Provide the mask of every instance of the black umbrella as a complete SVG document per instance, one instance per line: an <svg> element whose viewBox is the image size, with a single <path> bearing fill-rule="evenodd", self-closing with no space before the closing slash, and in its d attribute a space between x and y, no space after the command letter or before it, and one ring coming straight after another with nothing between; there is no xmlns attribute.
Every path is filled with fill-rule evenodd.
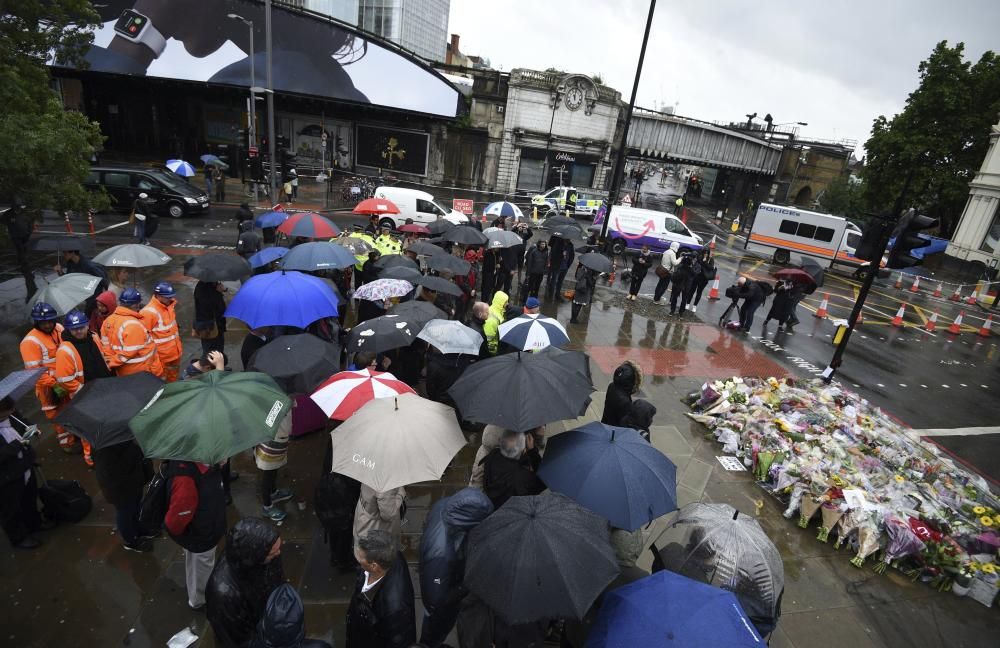
<svg viewBox="0 0 1000 648"><path fill-rule="evenodd" d="M379 278L404 280L414 284L423 277L420 271L407 266L397 266L382 271L377 274Z"/></svg>
<svg viewBox="0 0 1000 648"><path fill-rule="evenodd" d="M611 259L604 255L596 252L588 252L583 254L579 258L579 263L585 267L600 273L607 273L611 272L613 265Z"/></svg>
<svg viewBox="0 0 1000 648"><path fill-rule="evenodd" d="M382 255L375 263L375 267L380 270L387 270L391 268L404 267L410 268L419 271L419 266L415 261L405 256L396 254L390 255Z"/></svg>
<svg viewBox="0 0 1000 648"><path fill-rule="evenodd" d="M574 219L565 216L555 215L557 216L552 216L542 221L541 227L548 229L553 229L557 227L572 227L580 231L580 224Z"/></svg>
<svg viewBox="0 0 1000 648"><path fill-rule="evenodd" d="M455 275L467 275L471 269L471 263L453 255L449 254L443 254L431 257L427 261L427 266L433 270L440 272L444 271L449 272Z"/></svg>
<svg viewBox="0 0 1000 648"><path fill-rule="evenodd" d="M184 263L184 275L200 280L212 282L229 281L240 281L250 277L252 271L247 261L239 256L227 254L205 254L207 255L193 257Z"/></svg>
<svg viewBox="0 0 1000 648"><path fill-rule="evenodd" d="M456 226L455 224L443 219L441 219L432 223L427 226L429 233L433 236L439 236Z"/></svg>
<svg viewBox="0 0 1000 648"><path fill-rule="evenodd" d="M485 245L489 240L486 235L470 226L457 226L445 232L442 238L446 241L451 241L463 245Z"/></svg>
<svg viewBox="0 0 1000 648"><path fill-rule="evenodd" d="M351 330L347 344L347 350L349 354L364 351L379 353L397 348L409 346L415 339L422 328L417 322L396 314L389 314L367 320L357 325Z"/></svg>
<svg viewBox="0 0 1000 648"><path fill-rule="evenodd" d="M321 383L340 369L340 349L336 343L325 341L311 334L302 333L281 336L271 341L254 353L246 370L257 371L270 375L287 394L309 394Z"/></svg>
<svg viewBox="0 0 1000 648"><path fill-rule="evenodd" d="M554 361L568 368L579 372L586 377L587 380L592 383L592 376L589 357L585 352L574 350L568 350L553 346L549 346L535 352L538 355L547 356L551 357Z"/></svg>
<svg viewBox="0 0 1000 648"><path fill-rule="evenodd" d="M411 300L394 305L389 310L389 314L397 315L403 318L417 329L416 333L423 329L424 325L428 322L435 319L448 319L447 313L430 303L425 301L421 301Z"/></svg>
<svg viewBox="0 0 1000 648"><path fill-rule="evenodd" d="M817 287L823 287L825 276L825 270L816 260L809 257L802 257L801 262L801 268L811 276L814 282L814 286L807 288L807 294L812 294Z"/></svg>
<svg viewBox="0 0 1000 648"><path fill-rule="evenodd" d="M92 239L79 236L48 236L35 239L29 241L29 249L36 251L45 252L71 250L79 251L83 254L91 254L96 248Z"/></svg>
<svg viewBox="0 0 1000 648"><path fill-rule="evenodd" d="M463 294L461 289L457 285L450 281L441 277L431 276L424 276L416 283L419 285L433 291L458 297Z"/></svg>
<svg viewBox="0 0 1000 648"><path fill-rule="evenodd" d="M556 361L552 356L517 352L474 363L449 390L464 419L475 422L490 423L509 429L524 431L555 421L577 418L580 414L594 388L588 379L576 369Z"/></svg>
<svg viewBox="0 0 1000 648"><path fill-rule="evenodd" d="M90 442L95 450L128 441L134 438L128 426L131 419L145 407L164 386L164 382L147 372L141 372L125 376L99 379L87 382L55 420L56 423L70 427Z"/></svg>
<svg viewBox="0 0 1000 648"><path fill-rule="evenodd" d="M476 527L470 534L464 584L510 624L521 624L548 618L581 618L604 588L620 573L610 541L610 530L605 520L560 494L546 492L537 496L513 497Z"/></svg>
<svg viewBox="0 0 1000 648"><path fill-rule="evenodd" d="M446 251L442 248L429 242L417 240L409 245L406 251L419 255L426 256L444 255Z"/></svg>

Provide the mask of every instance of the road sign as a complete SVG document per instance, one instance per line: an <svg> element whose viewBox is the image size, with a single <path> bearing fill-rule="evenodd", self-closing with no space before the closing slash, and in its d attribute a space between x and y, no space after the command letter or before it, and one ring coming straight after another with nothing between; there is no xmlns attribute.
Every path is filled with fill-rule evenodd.
<svg viewBox="0 0 1000 648"><path fill-rule="evenodd" d="M251 157L257 157L258 153L258 147L254 146L250 146L249 148L248 146L248 156Z"/></svg>
<svg viewBox="0 0 1000 648"><path fill-rule="evenodd" d="M455 198L453 201L453 209L467 215L472 214L474 207L474 201L471 199Z"/></svg>
<svg viewBox="0 0 1000 648"><path fill-rule="evenodd" d="M630 194L626 193L624 197L622 198L621 203L622 206L631 206L632 202Z"/></svg>
<svg viewBox="0 0 1000 648"><path fill-rule="evenodd" d="M326 142L328 137L327 133L324 131L323 133L322 131L321 138L322 142Z"/></svg>

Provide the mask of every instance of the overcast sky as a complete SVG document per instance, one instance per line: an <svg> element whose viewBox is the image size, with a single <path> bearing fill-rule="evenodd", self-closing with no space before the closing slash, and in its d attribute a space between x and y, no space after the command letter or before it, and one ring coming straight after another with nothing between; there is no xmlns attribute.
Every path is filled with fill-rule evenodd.
<svg viewBox="0 0 1000 648"><path fill-rule="evenodd" d="M792 0L685 2L658 0L636 105L650 107L677 104L676 113L711 121L745 120L745 113L772 114L776 123L802 121L810 124L799 132L808 137L857 140L860 149L870 133L872 120L880 114L890 116L900 111L918 81L917 66L940 40L966 43L966 57L975 62L986 49L1000 49L1000 0L839 0L835 2ZM571 72L598 74L628 102L648 8L648 0L451 0L449 31L461 35L461 52L488 57L495 68L558 68Z"/></svg>

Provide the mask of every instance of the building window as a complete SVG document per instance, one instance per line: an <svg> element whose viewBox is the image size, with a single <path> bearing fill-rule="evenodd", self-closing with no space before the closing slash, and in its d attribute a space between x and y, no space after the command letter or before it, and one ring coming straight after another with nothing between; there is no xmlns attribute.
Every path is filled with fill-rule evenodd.
<svg viewBox="0 0 1000 648"><path fill-rule="evenodd" d="M571 185L577 187L591 187L593 183L595 171L595 166L588 164L573 164L572 168L570 180Z"/></svg>
<svg viewBox="0 0 1000 648"><path fill-rule="evenodd" d="M536 159L521 157L517 182L517 189L521 190L540 191L544 189L543 185L545 161L544 159Z"/></svg>
<svg viewBox="0 0 1000 648"><path fill-rule="evenodd" d="M993 200L993 215L988 229L980 246L981 251L991 254L997 254L1000 250L1000 210L997 209L997 202Z"/></svg>

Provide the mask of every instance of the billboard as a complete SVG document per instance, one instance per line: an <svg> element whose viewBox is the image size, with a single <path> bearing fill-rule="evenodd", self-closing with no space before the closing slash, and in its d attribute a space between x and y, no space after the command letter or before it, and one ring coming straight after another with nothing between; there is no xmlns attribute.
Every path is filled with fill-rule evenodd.
<svg viewBox="0 0 1000 648"><path fill-rule="evenodd" d="M429 135L425 132L387 127L359 124L357 128L356 145L356 165L418 175L426 175L429 143Z"/></svg>
<svg viewBox="0 0 1000 648"><path fill-rule="evenodd" d="M257 87L266 85L265 4L251 0L109 0L93 5L104 23L94 33L94 42L85 57L90 70L123 75L156 77L246 87L251 86L251 70ZM274 90L454 118L459 107L459 92L447 80L414 59L382 45L345 26L320 17L275 5L272 10L272 73ZM252 27L238 19L228 17L230 13L252 22Z"/></svg>

